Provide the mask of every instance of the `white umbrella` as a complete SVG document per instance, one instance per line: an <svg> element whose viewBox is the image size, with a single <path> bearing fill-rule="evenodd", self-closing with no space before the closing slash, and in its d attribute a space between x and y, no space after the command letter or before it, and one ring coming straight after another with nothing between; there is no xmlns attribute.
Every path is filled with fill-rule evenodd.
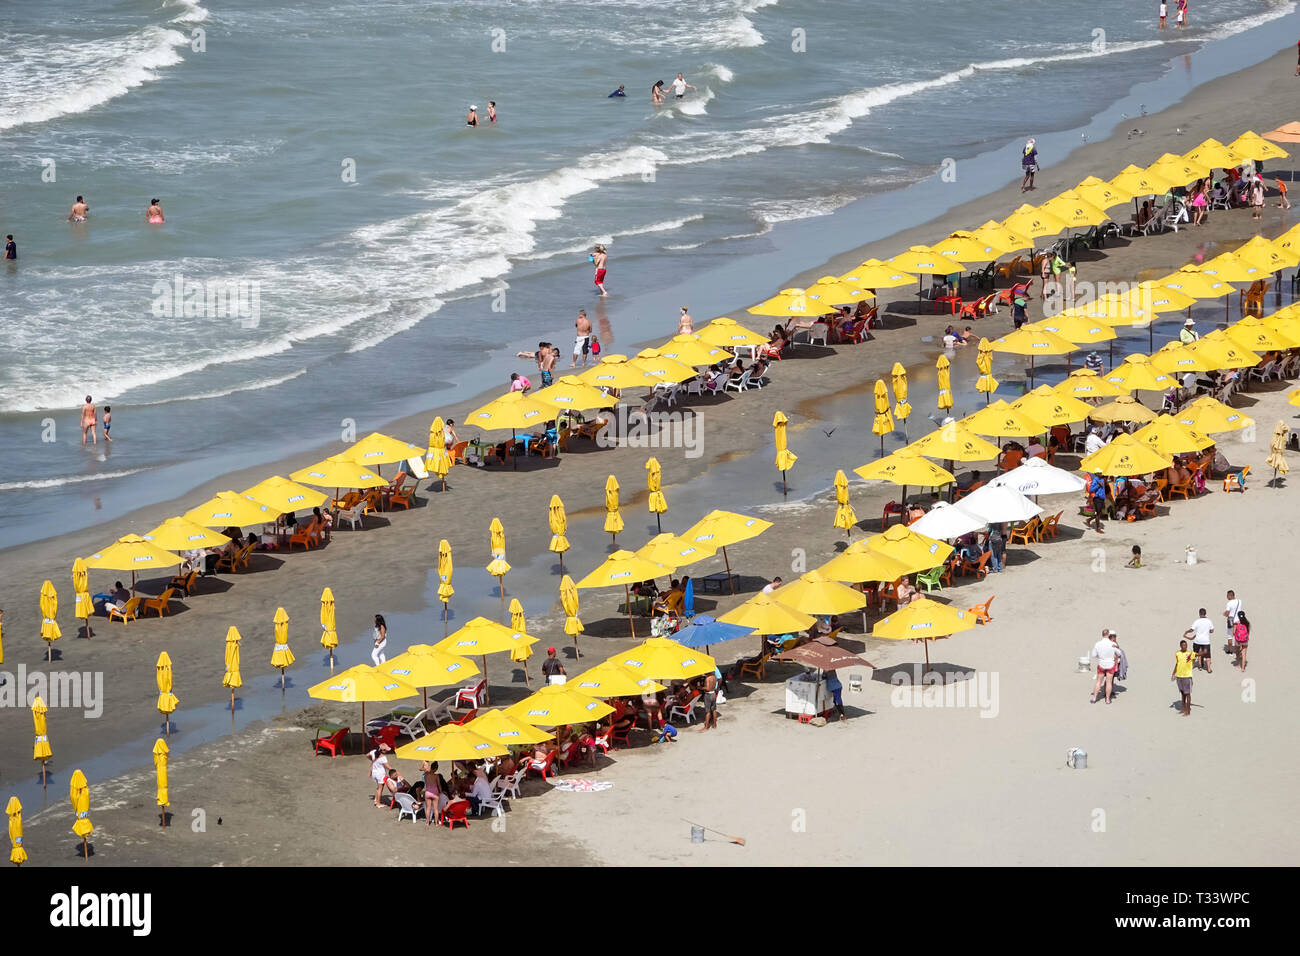
<svg viewBox="0 0 1300 956"><path fill-rule="evenodd" d="M1008 472L993 479L989 484L996 485L1004 485L1017 491L1024 495L1048 495L1080 492L1085 486L1085 482L1075 474L1052 465L1042 458L1032 457Z"/></svg>
<svg viewBox="0 0 1300 956"><path fill-rule="evenodd" d="M926 514L908 527L912 530L936 539L954 539L983 528L986 522L982 519L963 511L959 508L945 502L936 502Z"/></svg>
<svg viewBox="0 0 1300 956"><path fill-rule="evenodd" d="M1035 503L1013 488L998 484L987 484L961 499L954 507L990 524L1027 520L1041 513L1042 509Z"/></svg>

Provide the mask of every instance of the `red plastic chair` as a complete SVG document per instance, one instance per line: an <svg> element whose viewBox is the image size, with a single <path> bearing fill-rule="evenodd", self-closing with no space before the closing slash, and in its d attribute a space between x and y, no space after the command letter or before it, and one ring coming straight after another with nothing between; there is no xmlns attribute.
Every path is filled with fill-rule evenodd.
<svg viewBox="0 0 1300 956"><path fill-rule="evenodd" d="M371 748L378 748L380 744L385 744L395 749L395 742L397 737L401 732L401 727L396 724L389 724L380 728L369 736Z"/></svg>
<svg viewBox="0 0 1300 956"><path fill-rule="evenodd" d="M454 830L456 823L461 823L468 829L470 825L467 817L470 806L468 800L457 800L444 808L438 821L440 825L446 826L450 830Z"/></svg>
<svg viewBox="0 0 1300 956"><path fill-rule="evenodd" d="M476 717L477 713L477 708L468 711L466 714L453 719L449 722L460 727Z"/></svg>
<svg viewBox="0 0 1300 956"><path fill-rule="evenodd" d="M318 737L313 741L315 754L319 755L322 749L328 750L332 759L339 753L343 751L344 742L351 728L344 727L325 737Z"/></svg>
<svg viewBox="0 0 1300 956"><path fill-rule="evenodd" d="M534 766L534 760L530 759L527 764L525 776L526 778L532 774L536 773L544 779L548 776L557 776L559 772L555 769L554 764L558 755L558 751L552 751L548 753L541 768Z"/></svg>
<svg viewBox="0 0 1300 956"><path fill-rule="evenodd" d="M901 516L903 512L902 507L898 502L891 500L885 504L882 515L881 528L882 533L886 528L891 515L897 515Z"/></svg>

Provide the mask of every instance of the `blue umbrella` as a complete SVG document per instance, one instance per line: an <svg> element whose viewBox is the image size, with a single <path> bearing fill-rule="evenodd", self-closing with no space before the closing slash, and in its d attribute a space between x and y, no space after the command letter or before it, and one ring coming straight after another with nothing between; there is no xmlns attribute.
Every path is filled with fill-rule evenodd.
<svg viewBox="0 0 1300 956"><path fill-rule="evenodd" d="M683 614L688 620L695 617L693 581L687 578L684 589Z"/></svg>
<svg viewBox="0 0 1300 956"><path fill-rule="evenodd" d="M671 639L689 648L706 647L714 643L720 643L753 633L755 628L721 622L707 615L698 615L686 626L671 635Z"/></svg>

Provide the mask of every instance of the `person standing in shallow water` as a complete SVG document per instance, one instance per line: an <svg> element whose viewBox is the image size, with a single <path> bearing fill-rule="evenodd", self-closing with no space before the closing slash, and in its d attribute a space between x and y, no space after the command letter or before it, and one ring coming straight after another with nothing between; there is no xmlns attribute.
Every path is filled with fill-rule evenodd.
<svg viewBox="0 0 1300 956"><path fill-rule="evenodd" d="M82 445L86 444L87 434L91 438L92 444L97 444L97 425L98 419L97 410L90 395L87 395L81 413Z"/></svg>
<svg viewBox="0 0 1300 956"><path fill-rule="evenodd" d="M469 108L466 121L468 127L476 127L479 123L475 105L471 105Z"/></svg>

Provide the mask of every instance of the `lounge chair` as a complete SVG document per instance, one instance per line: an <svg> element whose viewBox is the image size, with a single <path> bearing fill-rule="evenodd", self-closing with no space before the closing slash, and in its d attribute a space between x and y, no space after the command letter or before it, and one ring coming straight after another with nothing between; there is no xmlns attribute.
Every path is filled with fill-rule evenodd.
<svg viewBox="0 0 1300 956"><path fill-rule="evenodd" d="M455 716L452 709L456 697L452 696L440 701L433 702L425 712L425 719L433 723L435 728L443 723L450 722Z"/></svg>
<svg viewBox="0 0 1300 956"><path fill-rule="evenodd" d="M168 587L156 598L145 599L143 602L143 614L150 610L154 610L160 618L165 614L169 614L169 603L175 590L174 588Z"/></svg>
<svg viewBox="0 0 1300 956"><path fill-rule="evenodd" d="M402 734L413 739L425 735L429 732L422 722L429 712L427 708L408 716L395 716L393 722L399 726Z"/></svg>
<svg viewBox="0 0 1300 956"><path fill-rule="evenodd" d="M137 619L139 607L142 601L141 597L131 597L121 609L114 606L108 606L108 618L110 622L116 617L120 618L124 623Z"/></svg>

